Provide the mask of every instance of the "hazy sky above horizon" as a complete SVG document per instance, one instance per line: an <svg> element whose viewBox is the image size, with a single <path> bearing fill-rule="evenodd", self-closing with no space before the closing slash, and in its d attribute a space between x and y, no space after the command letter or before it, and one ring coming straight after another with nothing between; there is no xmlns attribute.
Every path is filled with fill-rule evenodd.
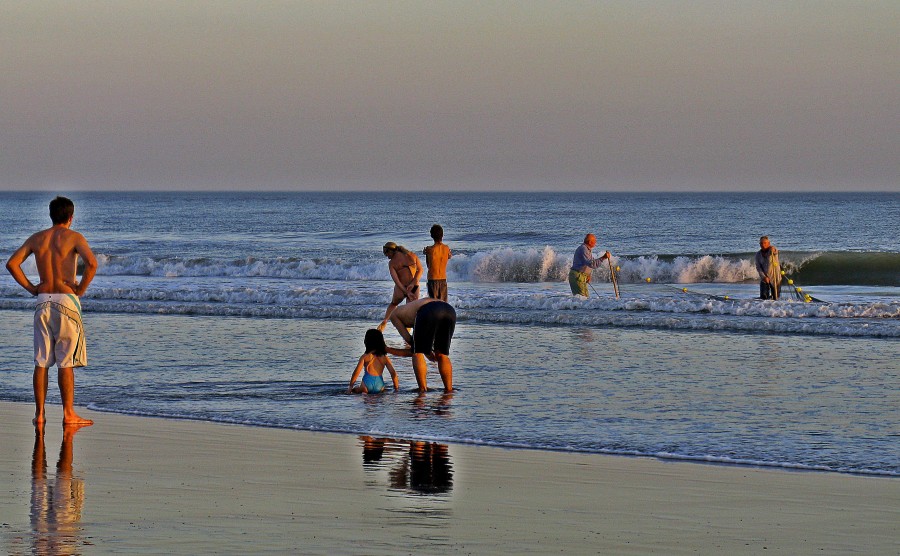
<svg viewBox="0 0 900 556"><path fill-rule="evenodd" d="M0 190L266 189L271 190L586 190L609 191L680 190L900 190L900 1L686 1L356 1L47 1L6 1L0 4Z"/></svg>

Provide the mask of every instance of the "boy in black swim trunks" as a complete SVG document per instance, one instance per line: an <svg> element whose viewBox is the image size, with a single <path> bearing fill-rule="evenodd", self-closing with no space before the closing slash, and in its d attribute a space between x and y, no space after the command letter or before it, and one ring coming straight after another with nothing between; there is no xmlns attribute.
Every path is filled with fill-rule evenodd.
<svg viewBox="0 0 900 556"><path fill-rule="evenodd" d="M455 329L456 315L454 308L446 302L430 298L422 298L399 307L392 312L390 319L400 334L412 348L411 353L407 350L395 350L388 347L388 352L394 355L412 355L413 367L420 393L427 391L426 375L427 369L426 356L436 362L446 392L452 391L452 363L449 356L451 340ZM408 330L410 327L414 330L411 335Z"/></svg>

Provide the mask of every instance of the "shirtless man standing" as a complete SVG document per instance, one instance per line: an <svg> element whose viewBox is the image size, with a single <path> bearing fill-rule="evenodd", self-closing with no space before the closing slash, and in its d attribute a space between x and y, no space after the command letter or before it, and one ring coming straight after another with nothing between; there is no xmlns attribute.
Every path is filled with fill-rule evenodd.
<svg viewBox="0 0 900 556"><path fill-rule="evenodd" d="M391 302L387 308L383 321L378 325L378 330L384 330L392 312L402 301L411 302L419 299L419 283L423 270L420 260L415 254L393 242L388 242L383 247L383 254L389 258L389 270L395 285Z"/></svg>
<svg viewBox="0 0 900 556"><path fill-rule="evenodd" d="M36 408L34 425L42 425L46 420L44 408L48 385L48 369L55 364L58 368L58 381L63 407L63 425L90 425L93 421L81 417L74 411L74 368L85 366L87 362L79 296L83 295L96 273L97 262L85 238L80 234L69 229L74 216L74 202L64 197L56 197L50 204L50 216L54 226L31 236L7 261L6 267L17 283L37 298L37 307L34 316L34 343L35 365L33 381ZM27 258L33 253L40 280L37 285L32 284L21 267ZM81 281L77 283L76 270L79 255L85 264Z"/></svg>
<svg viewBox="0 0 900 556"><path fill-rule="evenodd" d="M446 268L449 260L452 256L450 248L442 242L443 236L443 229L440 225L434 224L429 232L434 241L433 245L425 247L424 252L428 269L427 278L427 288L429 297L441 300L447 302L447 296Z"/></svg>

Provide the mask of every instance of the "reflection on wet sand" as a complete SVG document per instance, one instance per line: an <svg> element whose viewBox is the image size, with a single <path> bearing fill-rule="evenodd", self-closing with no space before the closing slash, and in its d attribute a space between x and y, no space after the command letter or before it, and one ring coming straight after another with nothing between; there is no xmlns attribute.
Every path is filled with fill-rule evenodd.
<svg viewBox="0 0 900 556"><path fill-rule="evenodd" d="M387 487L383 500L387 527L397 526L402 530L415 530L416 535L405 535L401 541L409 548L410 553L425 552L449 552L454 540L447 534L448 520L452 519L452 500L450 495L453 485L453 473L447 445L432 442L412 441L361 436L360 440L363 448L363 466L369 486L379 489Z"/></svg>
<svg viewBox="0 0 900 556"><path fill-rule="evenodd" d="M51 480L47 474L47 464L44 441L44 425L35 427L35 438L32 462L32 493L31 500L32 554L80 554L85 543L83 538L80 523L84 499L84 483L82 479L73 476L73 450L74 436L83 425L70 425L64 427L55 477Z"/></svg>
<svg viewBox="0 0 900 556"><path fill-rule="evenodd" d="M400 440L387 438L377 438L369 436L361 436L360 440L363 447L363 465L365 469L375 471L383 469L388 470L388 485L392 489L413 494L428 495L443 495L451 492L453 484L453 472L447 445L433 442Z"/></svg>

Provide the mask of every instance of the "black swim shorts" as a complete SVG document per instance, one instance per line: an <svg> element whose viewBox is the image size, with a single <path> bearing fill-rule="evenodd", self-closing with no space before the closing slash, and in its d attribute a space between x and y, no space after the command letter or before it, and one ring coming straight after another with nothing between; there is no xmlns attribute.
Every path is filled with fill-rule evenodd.
<svg viewBox="0 0 900 556"><path fill-rule="evenodd" d="M456 313L453 307L444 301L433 301L421 307L417 312L413 329L413 353L429 353L433 351L445 355L449 355L451 340L455 329Z"/></svg>

